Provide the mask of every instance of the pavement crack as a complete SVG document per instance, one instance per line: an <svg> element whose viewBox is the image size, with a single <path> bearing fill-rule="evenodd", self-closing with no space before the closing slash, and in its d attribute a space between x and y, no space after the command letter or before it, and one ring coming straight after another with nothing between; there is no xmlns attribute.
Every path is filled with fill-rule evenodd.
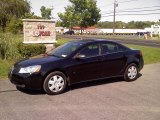
<svg viewBox="0 0 160 120"><path fill-rule="evenodd" d="M0 93L11 92L17 92L19 90L2 90L4 91L0 91Z"/></svg>

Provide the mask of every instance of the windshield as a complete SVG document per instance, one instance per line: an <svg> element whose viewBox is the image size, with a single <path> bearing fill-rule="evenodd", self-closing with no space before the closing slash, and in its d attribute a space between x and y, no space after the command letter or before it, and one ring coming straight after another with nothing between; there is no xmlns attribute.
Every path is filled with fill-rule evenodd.
<svg viewBox="0 0 160 120"><path fill-rule="evenodd" d="M52 56L60 57L64 58L68 56L78 49L79 47L83 45L83 43L81 42L70 42L65 44L61 46L60 46L49 53L49 55L54 55Z"/></svg>

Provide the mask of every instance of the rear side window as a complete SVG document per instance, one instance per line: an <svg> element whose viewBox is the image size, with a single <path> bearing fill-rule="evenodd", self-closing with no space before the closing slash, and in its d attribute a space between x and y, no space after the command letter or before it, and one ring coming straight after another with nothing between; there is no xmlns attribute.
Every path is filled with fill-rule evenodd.
<svg viewBox="0 0 160 120"><path fill-rule="evenodd" d="M128 49L123 46L119 45L116 46L118 46L118 50L121 52L122 51L126 51Z"/></svg>
<svg viewBox="0 0 160 120"><path fill-rule="evenodd" d="M107 42L109 43L102 43L101 46L101 54L113 53L118 52L122 52L126 50L126 48L122 46L115 43L111 43Z"/></svg>

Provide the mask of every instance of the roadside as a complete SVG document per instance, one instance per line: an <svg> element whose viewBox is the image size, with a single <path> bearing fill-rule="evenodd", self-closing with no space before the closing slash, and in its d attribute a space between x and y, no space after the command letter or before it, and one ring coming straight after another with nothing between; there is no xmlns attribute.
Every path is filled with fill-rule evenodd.
<svg viewBox="0 0 160 120"><path fill-rule="evenodd" d="M39 120L37 119L44 120L48 119L61 120L66 120L66 118L70 120L91 120L89 119L96 120L134 120L159 120L160 116L160 95L159 93L160 89L159 85L160 85L159 75L160 71L160 63L155 64L145 65L143 70L141 71L142 75L138 80L131 82L127 82L123 81L119 78L102 80L93 82L78 84L71 86L69 90L65 93L60 95L52 96L47 95L42 92L38 91L28 91L30 90L21 91L17 90L14 85L11 84L8 80L4 81L0 81L0 116L1 120L10 120L8 119L17 120Z"/></svg>
<svg viewBox="0 0 160 120"><path fill-rule="evenodd" d="M75 39L106 39L111 40L125 44L141 45L146 46L155 47L160 48L160 39L158 40L151 40L153 39L149 40L139 39L136 37L131 35L129 36L122 36L124 37L120 36L114 36L116 37L101 35L96 36L98 35L59 35L58 38L62 38Z"/></svg>
<svg viewBox="0 0 160 120"><path fill-rule="evenodd" d="M147 41L160 42L160 38L158 37L151 37L153 38L149 37L150 38L146 39L143 37L142 36L140 37L137 35L113 35L115 36L111 35L90 35L84 34L82 35L56 35L59 37L63 37L61 38L66 37L70 37L68 36L73 37L83 37L81 38L85 37L88 38L86 37L90 38L103 39L108 39L123 40L129 40L127 39L132 40L143 40Z"/></svg>

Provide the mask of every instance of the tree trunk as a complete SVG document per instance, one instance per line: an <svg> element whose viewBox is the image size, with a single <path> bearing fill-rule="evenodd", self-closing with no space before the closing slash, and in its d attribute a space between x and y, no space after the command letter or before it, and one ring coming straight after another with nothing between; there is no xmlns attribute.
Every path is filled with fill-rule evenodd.
<svg viewBox="0 0 160 120"><path fill-rule="evenodd" d="M82 34L82 25L80 28L81 32L81 36Z"/></svg>

